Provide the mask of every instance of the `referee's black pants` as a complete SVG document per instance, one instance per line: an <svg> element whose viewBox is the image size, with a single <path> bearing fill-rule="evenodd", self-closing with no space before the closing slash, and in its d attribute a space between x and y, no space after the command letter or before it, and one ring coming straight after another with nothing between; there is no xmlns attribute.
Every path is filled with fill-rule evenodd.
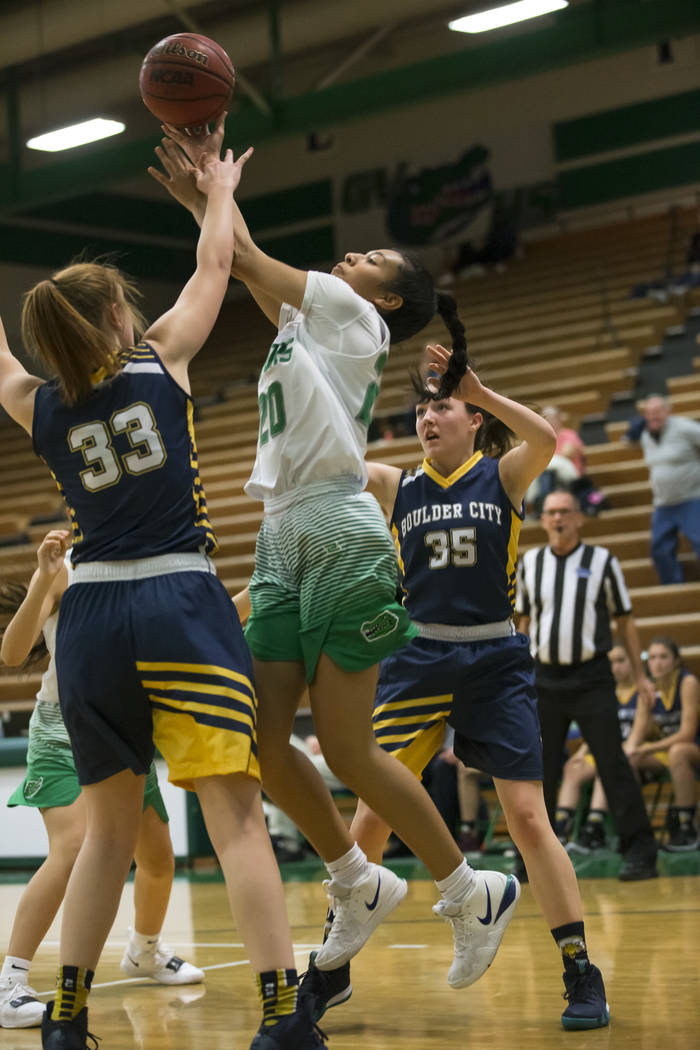
<svg viewBox="0 0 700 1050"><path fill-rule="evenodd" d="M606 659L598 681L592 680L591 669L585 668L578 688L576 669L538 665L536 676L539 716L542 736L544 773L543 786L545 801L550 820L554 826L557 792L562 766L562 756L569 727L572 721L578 722L582 736L594 757L611 813L617 826L621 853L628 858L648 858L656 855L657 848L639 785L623 750L614 683Z"/></svg>

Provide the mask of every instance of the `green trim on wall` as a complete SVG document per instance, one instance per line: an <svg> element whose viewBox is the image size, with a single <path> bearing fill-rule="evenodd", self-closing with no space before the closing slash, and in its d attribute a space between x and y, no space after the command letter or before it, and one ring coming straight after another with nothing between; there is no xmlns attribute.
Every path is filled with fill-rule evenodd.
<svg viewBox="0 0 700 1050"><path fill-rule="evenodd" d="M133 277L184 283L193 273L195 266L195 234L192 230L192 249L164 247L152 244L147 240L137 244L106 235L85 235L48 230L36 230L0 223L0 261L56 269L84 251L89 257L115 252L117 265ZM295 233L267 239L261 237L257 243L265 251L287 264L304 269L320 267L335 259L335 238L333 225L324 225Z"/></svg>
<svg viewBox="0 0 700 1050"><path fill-rule="evenodd" d="M700 4L695 0L607 0L606 4L586 3L554 14L546 26L537 26L520 36L502 38L398 69L275 103L273 114L267 117L245 102L229 122L229 133L238 148L289 135L305 134L349 120L366 119L369 115L453 93L531 75L700 29ZM71 157L23 173L18 187L13 186L10 164L0 167L0 210L14 210L37 202L75 196L142 172L152 160L152 152L159 139L154 137L126 144L95 144L72 151Z"/></svg>
<svg viewBox="0 0 700 1050"><path fill-rule="evenodd" d="M112 193L89 193L78 197L58 202L49 202L21 210L18 214L23 218L66 223L71 225L118 230L131 233L191 240L196 234L196 226L190 213L169 199L159 200ZM249 227L254 231L332 216L332 183L330 178L240 200L240 204Z"/></svg>
<svg viewBox="0 0 700 1050"><path fill-rule="evenodd" d="M554 125L555 158L559 163L603 152L700 130L700 89L593 114Z"/></svg>
<svg viewBox="0 0 700 1050"><path fill-rule="evenodd" d="M682 185L700 182L700 141L669 148L656 150L600 164L585 167L559 173L557 180L559 191L559 208L566 209L588 206L616 199Z"/></svg>

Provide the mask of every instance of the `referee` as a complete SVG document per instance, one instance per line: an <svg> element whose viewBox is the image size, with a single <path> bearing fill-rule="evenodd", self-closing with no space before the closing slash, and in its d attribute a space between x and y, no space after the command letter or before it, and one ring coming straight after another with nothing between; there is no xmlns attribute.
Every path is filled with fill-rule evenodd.
<svg viewBox="0 0 700 1050"><path fill-rule="evenodd" d="M529 635L536 669L536 682L543 749L545 803L553 823L564 746L570 724L575 719L593 755L618 831L623 862L619 877L627 882L656 876L656 845L641 792L622 747L614 682L607 655L612 646L611 617L615 620L634 667L641 702L653 703L654 690L641 661L639 640L624 579L617 559L606 548L582 543L579 534L584 518L575 495L556 489L545 498L541 520L549 541L548 545L527 551L521 560L516 610L520 614L519 629Z"/></svg>

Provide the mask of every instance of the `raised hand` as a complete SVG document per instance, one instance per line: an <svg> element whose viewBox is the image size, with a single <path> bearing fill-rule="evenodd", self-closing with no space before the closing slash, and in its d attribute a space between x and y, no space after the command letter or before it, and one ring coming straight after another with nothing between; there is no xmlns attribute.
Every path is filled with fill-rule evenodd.
<svg viewBox="0 0 700 1050"><path fill-rule="evenodd" d="M243 167L254 151L251 147L234 162L232 149L227 150L224 158L220 160L216 154L204 154L195 173L197 188L203 193L208 195L211 189L216 185L225 184L229 186L231 193L235 190L239 184Z"/></svg>
<svg viewBox="0 0 700 1050"><path fill-rule="evenodd" d="M484 388L480 381L471 368L467 367L466 372L460 383L451 396L466 402L479 405ZM430 344L425 347L425 370L439 377L445 373L452 353L439 344ZM436 394L440 382L429 374L426 383L430 391Z"/></svg>
<svg viewBox="0 0 700 1050"><path fill-rule="evenodd" d="M53 579L63 567L66 554L71 545L71 535L69 530L52 530L44 538L37 551L37 557L40 575L47 579Z"/></svg>
<svg viewBox="0 0 700 1050"><path fill-rule="evenodd" d="M165 172L153 166L148 167L147 172L168 191L173 198L195 214L199 211L203 212L205 205L204 194L197 186L196 175L197 169L171 138L164 138L161 145L155 148L155 153Z"/></svg>
<svg viewBox="0 0 700 1050"><path fill-rule="evenodd" d="M220 155L223 143L225 121L228 113L221 113L212 132L206 124L200 131L185 130L166 124L162 125L162 129L171 139L175 141L186 154L194 166L199 166L203 156L209 154Z"/></svg>

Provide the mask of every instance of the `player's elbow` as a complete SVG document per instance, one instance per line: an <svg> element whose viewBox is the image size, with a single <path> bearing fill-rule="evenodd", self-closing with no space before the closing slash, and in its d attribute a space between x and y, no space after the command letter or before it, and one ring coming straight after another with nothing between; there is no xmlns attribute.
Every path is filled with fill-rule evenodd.
<svg viewBox="0 0 700 1050"><path fill-rule="evenodd" d="M20 667L26 660L29 653L22 648L8 644L3 643L0 647L0 663L4 664L9 667Z"/></svg>

